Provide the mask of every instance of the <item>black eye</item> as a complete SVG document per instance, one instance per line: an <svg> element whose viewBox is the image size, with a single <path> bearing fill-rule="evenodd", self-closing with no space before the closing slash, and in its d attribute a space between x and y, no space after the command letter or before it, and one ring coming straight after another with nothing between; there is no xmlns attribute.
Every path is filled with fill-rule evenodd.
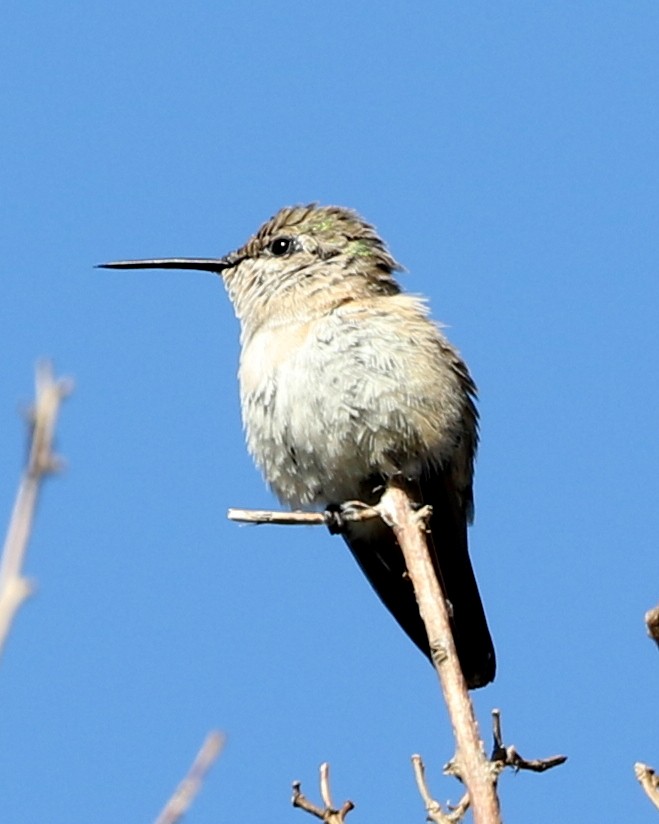
<svg viewBox="0 0 659 824"><path fill-rule="evenodd" d="M283 256L289 253L293 248L293 239L286 237L279 237L272 241L269 246L270 252L275 256Z"/></svg>

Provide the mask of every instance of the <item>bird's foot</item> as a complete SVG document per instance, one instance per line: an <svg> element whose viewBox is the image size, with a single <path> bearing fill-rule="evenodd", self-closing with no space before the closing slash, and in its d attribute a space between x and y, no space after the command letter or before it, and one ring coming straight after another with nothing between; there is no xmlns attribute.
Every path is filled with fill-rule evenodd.
<svg viewBox="0 0 659 824"><path fill-rule="evenodd" d="M357 515L367 509L372 509L368 505L360 501L355 500L341 503L341 504L329 504L324 512L325 522L331 534L342 534L346 532L348 523L357 519Z"/></svg>
<svg viewBox="0 0 659 824"><path fill-rule="evenodd" d="M342 515L340 505L328 505L323 514L327 526L330 534L340 534L345 531L345 521Z"/></svg>

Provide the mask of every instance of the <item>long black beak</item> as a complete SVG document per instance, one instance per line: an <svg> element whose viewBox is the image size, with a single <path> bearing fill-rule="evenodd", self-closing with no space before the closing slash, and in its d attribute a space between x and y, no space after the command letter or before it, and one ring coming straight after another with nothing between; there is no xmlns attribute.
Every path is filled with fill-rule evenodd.
<svg viewBox="0 0 659 824"><path fill-rule="evenodd" d="M152 268L165 269L195 270L208 271L219 274L236 264L226 259L206 259L184 258L169 258L162 259L122 261L100 264L95 268L122 269L148 269Z"/></svg>

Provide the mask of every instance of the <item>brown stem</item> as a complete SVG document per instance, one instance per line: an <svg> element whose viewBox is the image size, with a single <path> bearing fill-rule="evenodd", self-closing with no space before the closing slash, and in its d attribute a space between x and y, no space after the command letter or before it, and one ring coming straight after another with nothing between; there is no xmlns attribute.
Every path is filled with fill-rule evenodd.
<svg viewBox="0 0 659 824"><path fill-rule="evenodd" d="M435 824L458 824L464 817L470 805L469 793L465 794L457 806L450 811L445 813L439 803L431 795L428 788L425 776L425 767L421 756L417 754L412 756L412 761L417 787L424 802L427 815L427 819Z"/></svg>
<svg viewBox="0 0 659 824"><path fill-rule="evenodd" d="M327 514L322 512L305 512L301 511L285 512L266 510L256 510L237 508L230 508L227 513L228 519L238 522L255 524L292 525L322 525L327 524ZM372 519L380 517L376 508L355 502L349 502L353 505L351 509L346 509L341 516L343 520L354 522Z"/></svg>
<svg viewBox="0 0 659 824"><path fill-rule="evenodd" d="M524 770L536 772L543 772L567 762L567 756L557 755L541 759L526 759L521 756L513 745L504 746L501 728L501 713L499 709L492 710L494 744L491 759L497 774L507 767L511 767L515 770Z"/></svg>
<svg viewBox="0 0 659 824"><path fill-rule="evenodd" d="M448 710L457 744L455 759L456 770L467 787L475 824L500 824L501 820L494 773L486 756L479 734L477 722L459 662L450 626L447 606L435 574L425 539L426 521L430 514L429 509L414 510L410 495L402 484L390 482L377 508L384 519L392 528L405 558L406 566L413 584L420 612L426 628L435 666Z"/></svg>
<svg viewBox="0 0 659 824"><path fill-rule="evenodd" d="M354 809L354 804L351 800L346 801L340 809L335 809L332 801L329 780L329 764L325 762L320 767L320 792L323 803L323 808L317 805L307 799L301 791L301 782L297 781L293 782L293 791L292 802L293 806L304 810L327 824L344 824L346 817L350 811Z"/></svg>

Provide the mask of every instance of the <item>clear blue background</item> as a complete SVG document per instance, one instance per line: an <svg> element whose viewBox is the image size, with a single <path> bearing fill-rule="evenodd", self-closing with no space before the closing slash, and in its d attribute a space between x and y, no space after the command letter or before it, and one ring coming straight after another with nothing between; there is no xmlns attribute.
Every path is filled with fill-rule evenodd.
<svg viewBox="0 0 659 824"><path fill-rule="evenodd" d="M229 735L226 749L189 816L190 823L305 819L288 805L292 779L317 799L317 766L329 760L337 802L354 799L354 821L424 821L408 760L414 751L423 754L435 796L457 799L461 789L439 771L454 749L433 673L372 594L341 542L320 530L240 527L224 519L227 507L274 504L243 448L236 387L238 328L219 279L204 273L101 271L92 264L117 258L178 255L215 256L235 248L281 205L313 201L353 206L375 223L407 270L405 288L425 294L472 368L481 392L482 442L477 475L477 521L470 540L500 660L497 682L474 697L489 741L489 709L502 708L505 738L530 758L565 752L569 763L547 775L504 775L500 791L506 822L656 821L656 814L633 777L635 759L659 765L659 656L645 636L642 614L659 600L658 419L659 7L656 2L333 2L50 3L6 0L0 15L2 298L0 302L0 514L7 520L23 456L19 403L29 401L36 356L49 354L77 386L62 415L58 444L69 470L46 487L27 564L40 589L19 615L0 666L2 821L15 823L151 821L182 776L208 729L218 727Z"/></svg>

